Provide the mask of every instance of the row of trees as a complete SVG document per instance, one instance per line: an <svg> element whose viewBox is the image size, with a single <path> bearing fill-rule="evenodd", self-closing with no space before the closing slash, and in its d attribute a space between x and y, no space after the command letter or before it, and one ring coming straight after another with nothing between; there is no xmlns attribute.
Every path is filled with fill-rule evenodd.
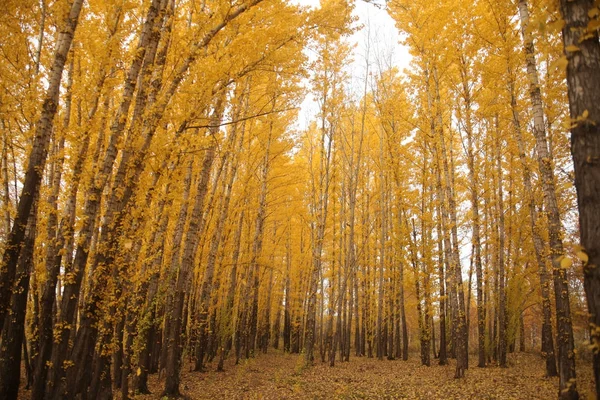
<svg viewBox="0 0 600 400"><path fill-rule="evenodd" d="M147 390L147 373L159 369L165 378L165 395L177 395L183 349L193 351L197 369L202 369L204 356L231 344L226 331L245 332L247 352L254 349L263 260L261 251L267 202L275 195L267 181L285 162L291 143L286 130L301 95L299 81L304 75L304 47L312 38L334 32L344 19L344 3L335 2L314 12L280 2L176 2L172 0L154 0L147 2L74 1L9 2L1 26L7 38L2 69L6 95L3 99L3 262L0 297L2 336L0 392L5 398L17 398L22 348L33 398L110 397L116 388L126 396ZM251 197L262 192L257 215ZM235 238L237 251L232 254L223 250ZM253 237L251 251L245 247L248 234ZM251 296L254 300L243 305L238 299ZM225 289L227 300L216 302ZM223 270L225 264L233 268L226 276ZM228 319L235 309L239 317ZM38 50L31 54L32 41Z"/></svg>
<svg viewBox="0 0 600 400"><path fill-rule="evenodd" d="M408 359L411 336L418 339L422 364L456 358L456 378L466 374L469 348L477 349L479 368L493 361L505 367L507 351L526 346L541 324L541 343L548 376L560 375L560 398L577 398L574 349L576 337L586 338L585 323L576 317L584 308L581 281L571 259L584 264L584 287L593 319L597 289L595 219L600 213L594 148L600 111L588 89L598 78L597 8L587 1L564 2L562 7L544 2L390 2L389 9L413 54L412 70L404 77L393 67L390 55L367 43L363 86L350 94L348 69L352 50L346 38L354 31L351 5L339 0L323 1L319 9L305 9L279 1L211 2L152 0L145 2L70 1L8 2L1 27L5 39L0 69L6 93L0 100L2 132L2 237L4 248L0 285L0 393L7 398L17 398L22 361L32 398L109 398L119 390L124 398L148 391L148 373L159 373L166 396L179 396L180 371L185 361L201 372L213 360L220 370L228 357L238 361L273 347L304 355L304 363L348 361L351 355ZM293 125L307 82L318 109L315 119L301 132ZM571 126L581 241L577 248L576 211L565 124ZM600 361L594 349L595 371L600 371ZM600 336L593 324L592 343Z"/></svg>

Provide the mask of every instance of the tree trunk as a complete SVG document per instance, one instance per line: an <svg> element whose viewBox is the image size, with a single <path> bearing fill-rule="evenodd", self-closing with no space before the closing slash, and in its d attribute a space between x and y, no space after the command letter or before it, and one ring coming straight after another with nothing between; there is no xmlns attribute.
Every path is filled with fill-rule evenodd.
<svg viewBox="0 0 600 400"><path fill-rule="evenodd" d="M291 352L292 332L291 300L291 296L290 292L291 288L291 267L292 263L291 256L291 222L288 218L288 226L286 238L286 264L285 287L284 302L285 300L284 315L283 342L284 340L283 348L284 352Z"/></svg>
<svg viewBox="0 0 600 400"><path fill-rule="evenodd" d="M28 292L31 272L33 271L34 247L36 235L37 215L37 198L29 216L22 250L19 257L16 273L15 287L13 289L10 304L10 312L4 322L2 330L2 345L0 349L0 398L11 400L17 400L20 383L21 357L25 334L25 321Z"/></svg>
<svg viewBox="0 0 600 400"><path fill-rule="evenodd" d="M456 356L457 360L455 378L462 378L468 365L467 333L466 329L465 306L464 293L462 281L462 273L459 254L458 243L456 205L452 183L446 148L444 129L441 106L439 78L436 67L433 72L435 87L436 121L435 125L438 135L437 145L439 146L438 153L438 168L444 175L444 181L443 188L440 199L443 212L445 203L447 200L447 213L441 212L446 215L447 225L445 237L451 236L452 243L449 238L443 243L449 247L448 251L452 289L456 294L456 305L454 308L456 315L453 319L453 326L455 341Z"/></svg>
<svg viewBox="0 0 600 400"><path fill-rule="evenodd" d="M54 119L58 106L61 80L68 53L69 53L83 4L83 0L74 0L58 38L52 66L49 74L48 87L43 101L41 115L35 126L32 149L29 155L22 189L13 226L4 247L5 251L2 258L2 267L0 271L0 326L3 326L4 320L11 298L11 289L13 285L16 273L19 256L23 245L28 218L38 194L54 125Z"/></svg>
<svg viewBox="0 0 600 400"><path fill-rule="evenodd" d="M469 71L466 58L463 56L459 59L461 69L460 70L462 81L462 93L464 102L465 114L465 132L467 136L467 162L469 170L469 186L471 198L472 212L472 240L473 248L475 252L474 257L477 282L477 305L478 349L478 367L485 367L485 311L483 305L483 278L481 254L480 224L479 209L479 189L478 174L476 170L476 155L474 147L472 120L472 102L471 87L469 84Z"/></svg>
<svg viewBox="0 0 600 400"><path fill-rule="evenodd" d="M91 183L90 192L87 196L84 209L84 222L80 232L75 259L66 273L70 274L74 277L65 282L62 299L60 317L55 324L61 328L54 334L60 338L53 347L51 361L53 367L49 376L46 394L47 399L62 398L62 380L65 370L56 366L62 365L69 354L69 338L79 299L80 289L95 230L97 216L100 210L100 199L104 188L107 182L117 155L117 144L120 139L125 128L126 118L132 102L136 84L150 39L150 34L157 16L159 0L154 0L149 8L139 41L138 48L127 75L124 85L124 90L120 107L111 126L111 135L104 159L97 176Z"/></svg>
<svg viewBox="0 0 600 400"><path fill-rule="evenodd" d="M561 266L561 258L564 254L561 231L562 227L559 212L552 162L549 152L546 136L544 115L533 41L527 28L528 24L528 9L526 0L520 0L519 5L527 66L527 72L530 88L529 92L532 106L537 158L544 197L544 202L548 218L548 234L550 246L550 256L552 261L556 308L558 358L560 382L559 386L561 399L575 399L579 397L577 391L575 366L574 343L569 300L569 289L566 269ZM565 1L560 1L564 12L569 7L574 11L578 6L568 6ZM567 36L574 38L575 34L571 32L565 35L566 30L571 28L565 27L563 33L564 38L568 40ZM576 188L579 189L577 177L578 177L577 160L575 160ZM574 109L571 101L571 115L574 122L579 115L573 113ZM578 2L579 7L583 8L581 12L586 15L585 2ZM569 63L572 72L572 63L576 65L579 55L575 56ZM572 141L572 151L573 155L577 154L576 143ZM596 45L592 47L598 50L598 38L590 40ZM586 153L591 147L591 143L586 142L584 146ZM575 94L569 86L569 95ZM564 17L569 19L569 14L565 13ZM596 67L598 67L598 58L596 58ZM585 109L581 109L582 116ZM567 40L564 47L567 48ZM591 109L586 112L590 114ZM581 214L581 203L579 203ZM577 135L573 134L572 139Z"/></svg>
<svg viewBox="0 0 600 400"><path fill-rule="evenodd" d="M402 359L407 362L408 358L408 330L406 318L405 307L404 284L404 263L400 260L398 265L399 273L398 279L399 281L399 290L398 292L399 302L400 320L402 332ZM398 218L401 219L401 213L398 213ZM401 226L401 221L399 221L399 226Z"/></svg>
<svg viewBox="0 0 600 400"><path fill-rule="evenodd" d="M202 215L204 208L204 200L208 191L209 181L216 150L215 135L221 120L223 109L223 98L218 98L211 119L211 125L215 127L210 129L211 139L211 145L206 150L198 183L196 196L185 241L175 288L172 307L168 312L165 323L167 335L166 342L167 350L165 387L162 396L180 396L179 390L182 346L181 339L183 320L183 310L185 298L190 283L189 280L198 247L199 238L204 228L201 223Z"/></svg>
<svg viewBox="0 0 600 400"><path fill-rule="evenodd" d="M206 343L202 339L207 337L209 327L207 317L210 307L210 302L213 289L213 279L217 257L217 253L221 244L224 229L228 214L232 190L237 168L237 160L230 160L232 164L229 173L228 181L224 185L224 197L220 209L218 219L211 238L207 262L200 290L200 299L198 323L200 331L199 334L200 342L198 346L203 349ZM203 366L204 350L197 355L195 370L199 371L203 370ZM230 136L232 143L235 143L235 130ZM229 151L237 151L237 149L233 149Z"/></svg>
<svg viewBox="0 0 600 400"><path fill-rule="evenodd" d="M325 116L322 116L321 135L319 146L319 177L313 176L313 213L312 231L311 233L313 241L312 252L312 265L309 280L309 285L307 309L306 314L306 325L304 337L305 351L305 365L312 365L314 357L314 348L316 332L316 312L317 292L321 275L323 243L324 239L327 217L330 178L332 174L330 170L333 138L331 133L327 136L325 124Z"/></svg>
<svg viewBox="0 0 600 400"><path fill-rule="evenodd" d="M507 323L506 297L505 288L505 226L503 192L503 179L501 141L500 137L501 133L498 126L498 118L496 115L496 149L497 153L496 158L497 188L497 202L498 240L498 274L497 278L498 296L498 361L500 367L506 367L507 343L506 323Z"/></svg>
<svg viewBox="0 0 600 400"><path fill-rule="evenodd" d="M540 280L542 303L542 353L545 358L546 375L549 377L558 376L558 371L557 371L551 320L552 316L550 293L550 283L546 263L544 256L546 249L538 227L538 214L536 208L530 169L526 155L526 149L522 133L520 118L517 109L517 104L514 79L510 79L509 84L511 95L511 105L513 120L514 133L516 137L522 171L524 189L530 216L530 224L538 272Z"/></svg>
<svg viewBox="0 0 600 400"><path fill-rule="evenodd" d="M590 0L578 0L574 1L560 0L560 8L565 24L562 32L565 55L568 61L567 70L568 95L571 121L579 121L571 125L571 151L574 163L575 185L577 191L579 214L579 222L584 264L584 283L591 323L591 339L594 356L594 373L596 385L596 395L600 398L600 293L600 252L600 176L600 47L597 28L597 18L591 21L589 16L598 4ZM572 347L566 349L568 353L559 355L561 359L566 357L565 368L565 379L571 374L574 379ZM563 398L576 398L576 393L573 389ZM565 279L565 271L561 269L559 279ZM596 28L588 27L591 22L596 22ZM562 341L569 338L561 336ZM568 318L568 314L559 317ZM563 377L561 369L561 383Z"/></svg>

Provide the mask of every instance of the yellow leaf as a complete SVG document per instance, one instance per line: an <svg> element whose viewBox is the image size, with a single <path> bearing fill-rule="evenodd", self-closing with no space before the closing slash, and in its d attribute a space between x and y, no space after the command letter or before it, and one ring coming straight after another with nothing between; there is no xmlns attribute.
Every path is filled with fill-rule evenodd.
<svg viewBox="0 0 600 400"><path fill-rule="evenodd" d="M563 29L564 25L565 24L563 19L559 19L549 22L547 26L553 31L555 32L559 32Z"/></svg>
<svg viewBox="0 0 600 400"><path fill-rule="evenodd" d="M564 269L567 269L571 267L572 265L572 261L570 257L566 257L566 256L562 258L560 262L560 267Z"/></svg>
<svg viewBox="0 0 600 400"><path fill-rule="evenodd" d="M139 376L141 375L141 368L138 367L137 372L136 370L136 375Z"/></svg>
<svg viewBox="0 0 600 400"><path fill-rule="evenodd" d="M582 117L582 119L587 119L588 115L589 117L589 111L587 109L583 112Z"/></svg>
<svg viewBox="0 0 600 400"><path fill-rule="evenodd" d="M559 69L565 71L568 65L568 61L566 57L567 56L562 56L554 62L554 65L556 69Z"/></svg>
<svg viewBox="0 0 600 400"><path fill-rule="evenodd" d="M594 19L595 20L590 20L588 24L588 31L590 31L592 32L598 29L600 29L600 20Z"/></svg>
<svg viewBox="0 0 600 400"><path fill-rule="evenodd" d="M578 251L577 253L576 251L576 256L582 261L584 265L587 264L587 263L589 259L588 254L583 251Z"/></svg>
<svg viewBox="0 0 600 400"><path fill-rule="evenodd" d="M576 52L580 50L579 47L578 47L574 45L570 45L565 47L565 50L569 52Z"/></svg>

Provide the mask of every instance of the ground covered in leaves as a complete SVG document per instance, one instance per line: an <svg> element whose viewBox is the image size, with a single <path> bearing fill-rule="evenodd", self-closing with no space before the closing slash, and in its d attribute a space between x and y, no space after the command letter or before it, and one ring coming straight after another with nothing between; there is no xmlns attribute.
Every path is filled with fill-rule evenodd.
<svg viewBox="0 0 600 400"><path fill-rule="evenodd" d="M212 364L205 373L192 372L187 368L182 373L182 391L190 399L492 399L556 399L558 392L558 378L544 378L544 363L539 354L527 353L515 353L508 356L508 368L495 367L477 368L475 357L470 360L471 366L464 379L454 380L454 361L450 360L450 366L439 366L434 359L431 367L421 366L417 352L407 360L380 361L363 357L352 357L349 363L337 363L333 368L319 362L312 368L302 368L302 358L297 355L284 354L277 351L248 360L242 360L239 365L226 364L225 372L216 372ZM579 361L577 367L579 391L583 399L592 399L593 381L590 363ZM157 376L153 375L150 380L152 395L135 397L139 399L159 399L162 388Z"/></svg>

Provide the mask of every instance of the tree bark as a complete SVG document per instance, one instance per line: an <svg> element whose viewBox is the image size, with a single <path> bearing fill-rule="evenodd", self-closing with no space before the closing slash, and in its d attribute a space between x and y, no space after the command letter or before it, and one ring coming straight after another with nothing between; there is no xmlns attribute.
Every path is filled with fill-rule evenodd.
<svg viewBox="0 0 600 400"><path fill-rule="evenodd" d="M223 99L219 98L216 103L211 120L213 126L210 130L212 142L205 153L193 208L181 258L173 299L172 309L168 313L165 323L167 330L167 341L166 378L163 396L180 396L179 389L182 346L181 339L181 328L183 324L183 313L184 301L190 284L189 280L198 247L199 239L203 229L201 225L202 214L204 210L204 202L207 192L216 148L215 137L223 114Z"/></svg>
<svg viewBox="0 0 600 400"><path fill-rule="evenodd" d="M48 149L54 125L54 119L58 106L61 80L68 53L69 53L83 4L83 0L74 0L58 38L53 62L48 79L48 87L43 101L41 115L35 126L32 150L29 155L22 189L13 226L4 247L4 251L0 273L0 325L2 327L11 296L11 289L14 282L18 261L25 235L26 225L35 200L38 195L43 172L47 157Z"/></svg>
<svg viewBox="0 0 600 400"><path fill-rule="evenodd" d="M470 190L472 210L472 241L474 252L476 276L477 280L477 309L478 355L478 367L485 367L485 311L483 305L483 277L481 253L480 225L479 206L479 186L478 173L476 170L476 156L474 145L472 122L472 101L471 87L469 83L469 72L466 58L462 55L459 60L460 64L460 70L462 81L462 94L464 102L465 116L465 132L467 136L467 145L466 152L469 171Z"/></svg>
<svg viewBox="0 0 600 400"><path fill-rule="evenodd" d="M569 288L566 268L561 267L561 258L564 254L561 229L562 229L555 185L553 168L546 137L545 120L533 41L528 29L528 9L526 0L520 0L519 9L522 22L522 29L529 84L529 91L533 114L533 131L536 141L537 160L540 174L545 206L547 214L548 232L550 247L550 256L552 261L556 308L558 357L560 382L559 387L561 399L575 399L579 397L577 391L575 365L574 344L569 297ZM589 148L590 144L586 142L585 149ZM561 1L562 6L566 6L566 2ZM599 41L595 39L596 49ZM570 95L575 93L568 91ZM572 112L572 118L576 117ZM575 172L577 177L577 166Z"/></svg>
<svg viewBox="0 0 600 400"><path fill-rule="evenodd" d="M497 201L496 206L497 210L498 232L498 274L497 278L498 312L498 362L500 367L506 367L507 343L507 335L506 331L507 317L506 303L505 280L505 226L503 192L503 178L501 142L500 137L501 133L498 126L498 120L496 115L496 162L497 184Z"/></svg>
<svg viewBox="0 0 600 400"><path fill-rule="evenodd" d="M10 306L10 312L7 319L5 319L2 331L2 345L0 349L0 398L11 400L17 400L20 381L22 345L24 344L25 332L25 320L30 278L33 267L34 246L36 236L37 214L37 197L28 220L23 247L19 257L16 274L15 286L12 291Z"/></svg>
<svg viewBox="0 0 600 400"><path fill-rule="evenodd" d="M55 324L61 328L54 334L59 338L52 350L52 366L51 374L48 378L48 384L46 390L46 399L62 398L62 378L65 372L62 366L69 353L69 338L79 298L80 289L95 230L97 216L100 211L100 199L104 188L107 182L117 155L117 145L123 133L138 78L151 37L150 32L153 28L158 12L159 0L153 0L147 14L135 55L124 83L124 90L120 106L111 126L111 135L104 159L95 179L92 179L90 191L87 196L84 208L84 222L81 229L73 262L66 272L70 278L65 281L61 306L60 316Z"/></svg>
<svg viewBox="0 0 600 400"><path fill-rule="evenodd" d="M317 292L322 271L322 256L328 208L328 201L330 192L329 188L331 175L331 161L333 140L333 136L332 132L327 133L327 128L325 125L326 116L323 114L320 129L319 152L319 165L318 176L312 176L313 193L312 216L313 218L311 235L313 243L311 256L312 264L309 280L309 285L306 316L306 325L304 337L305 353L305 365L312 365L314 358L314 348L316 332L316 312ZM327 99L326 93L323 99Z"/></svg>
<svg viewBox="0 0 600 400"><path fill-rule="evenodd" d="M590 14L598 4L591 0L578 0L572 1L560 0L560 8L565 24L562 32L565 55L568 61L566 70L571 122L571 152L573 157L579 213L579 222L582 247L587 259L584 263L584 283L591 323L591 339L594 356L594 373L596 385L596 395L600 398L600 271L600 194L600 49L597 27L597 16L591 21ZM566 356L569 360L573 360L571 351L566 349L570 352ZM597 28L589 27L590 23L595 23ZM570 398L575 398L574 392ZM573 363L568 363L569 368Z"/></svg>
<svg viewBox="0 0 600 400"><path fill-rule="evenodd" d="M233 185L237 170L237 159L230 160L231 165L227 182L224 183L224 197L220 209L218 219L211 238L209 252L207 257L207 261L200 290L199 311L198 323L200 328L198 346L204 350L206 338L208 334L209 326L207 318L210 307L210 302L213 290L213 279L217 258L217 253L220 247L223 235L223 232L228 215ZM197 356L195 370L199 371L203 370L203 365L204 351L201 351ZM236 135L235 129L230 135L232 143L235 143ZM229 151L236 152L238 149L230 149Z"/></svg>
<svg viewBox="0 0 600 400"><path fill-rule="evenodd" d="M523 181L530 218L530 224L536 260L540 281L542 301L542 351L545 361L546 375L549 377L558 376L552 329L552 315L550 293L550 283L546 263L544 256L546 249L540 233L538 214L536 207L531 175L531 172L526 155L526 149L521 127L520 118L517 109L517 104L514 79L510 79L509 84L511 95L511 106L513 118L513 129L516 137L522 171Z"/></svg>
<svg viewBox="0 0 600 400"><path fill-rule="evenodd" d="M378 292L376 333L377 343L377 356L379 360L383 360L385 346L383 338L383 320L384 294L385 290L384 281L385 257L385 249L387 232L385 206L385 176L383 168L384 164L384 147L383 132L380 136L379 162L380 160L379 183L379 195L380 199L379 204L380 213L379 218L381 232L380 230L379 253L379 269Z"/></svg>
<svg viewBox="0 0 600 400"><path fill-rule="evenodd" d="M466 326L464 293L462 281L462 273L459 254L457 229L456 202L450 177L451 173L448 161L442 115L440 93L440 85L437 68L433 68L433 74L435 86L436 121L435 126L438 138L436 143L438 155L438 167L441 174L443 170L444 177L440 199L443 212L447 200L446 219L448 223L445 237L451 236L452 242L449 237L444 243L444 247L448 246L451 283L456 294L456 305L453 312L457 314L453 320L456 356L457 360L455 378L462 378L468 365L467 333Z"/></svg>

